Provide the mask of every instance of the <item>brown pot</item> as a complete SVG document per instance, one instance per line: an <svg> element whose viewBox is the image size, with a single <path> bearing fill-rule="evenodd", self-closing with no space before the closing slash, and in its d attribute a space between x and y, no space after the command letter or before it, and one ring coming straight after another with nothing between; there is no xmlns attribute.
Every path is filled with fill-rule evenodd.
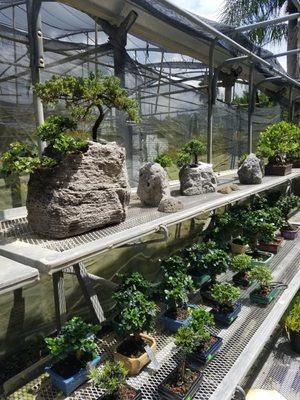
<svg viewBox="0 0 300 400"><path fill-rule="evenodd" d="M277 237L274 241L267 243L262 243L262 242L257 245L257 249L261 251L269 252L277 254L280 248L283 246L284 242L284 238L282 237Z"/></svg>
<svg viewBox="0 0 300 400"><path fill-rule="evenodd" d="M231 252L234 254L242 254L246 253L246 252L248 249L248 245L243 245L232 242L231 243Z"/></svg>
<svg viewBox="0 0 300 400"><path fill-rule="evenodd" d="M275 164L267 164L265 167L265 175L268 176L284 176L290 174L292 171L292 164L277 165Z"/></svg>
<svg viewBox="0 0 300 400"><path fill-rule="evenodd" d="M148 354L146 352L141 355L140 357L136 358L131 358L117 352L115 352L114 355L114 360L123 362L130 375L137 375L143 367L149 363L150 361ZM151 349L155 352L157 348L156 340L152 337L148 335L144 334L140 334L139 336L144 339L148 342Z"/></svg>

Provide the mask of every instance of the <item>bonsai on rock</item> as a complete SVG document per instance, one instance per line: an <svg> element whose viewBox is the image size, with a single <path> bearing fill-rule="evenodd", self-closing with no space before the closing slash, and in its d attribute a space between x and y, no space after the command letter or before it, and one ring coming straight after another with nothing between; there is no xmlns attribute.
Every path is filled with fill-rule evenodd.
<svg viewBox="0 0 300 400"><path fill-rule="evenodd" d="M93 127L93 138L96 139L99 126L104 117L103 107L122 109L133 120L138 120L136 102L128 98L118 79L113 77L102 77L91 74L88 78L66 77L55 77L35 87L36 92L45 104L55 105L60 101L64 102L72 117L53 115L47 118L44 124L38 128L38 135L47 145L41 158L37 157L37 148L31 148L25 144L18 143L11 145L10 150L1 156L2 163L1 174L5 176L30 173L27 198L28 222L34 232L50 238L64 238L80 234L87 231L124 221L130 198L130 189L127 176L125 151L115 143L94 143L87 140L87 134L77 130L77 123L91 117L95 107L101 112Z"/></svg>
<svg viewBox="0 0 300 400"><path fill-rule="evenodd" d="M199 139L193 139L187 143L177 155L177 165L181 168L179 172L180 190L183 195L194 195L212 192L215 192L217 188L217 178L210 164L199 162L199 156L205 154L205 146Z"/></svg>

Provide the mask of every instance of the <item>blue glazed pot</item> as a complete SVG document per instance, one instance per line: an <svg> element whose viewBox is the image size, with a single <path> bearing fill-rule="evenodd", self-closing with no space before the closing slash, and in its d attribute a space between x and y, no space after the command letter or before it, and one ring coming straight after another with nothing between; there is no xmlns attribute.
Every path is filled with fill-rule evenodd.
<svg viewBox="0 0 300 400"><path fill-rule="evenodd" d="M187 317L186 319L182 320L176 320L166 316L167 311L161 316L161 320L163 324L165 329L170 331L172 332L176 332L179 328L183 326L187 326L189 322L191 319L191 317ZM194 305L188 305L188 308L195 308L198 306Z"/></svg>
<svg viewBox="0 0 300 400"><path fill-rule="evenodd" d="M80 369L77 373L72 376L68 378L64 378L52 370L52 366L50 366L45 368L46 372L50 375L51 381L53 386L60 390L66 395L68 395L85 382L87 381L88 367ZM96 367L99 363L102 357L98 356L87 364L91 367Z"/></svg>
<svg viewBox="0 0 300 400"><path fill-rule="evenodd" d="M214 356L218 349L222 346L224 340L220 337L212 335L217 339L216 342L206 351L197 350L191 354L188 358L189 361L194 362L206 363L212 360Z"/></svg>
<svg viewBox="0 0 300 400"><path fill-rule="evenodd" d="M232 312L226 314L215 309L213 309L210 311L214 316L215 321L227 326L231 325L232 323L237 317L241 310L241 305L240 303L236 303Z"/></svg>

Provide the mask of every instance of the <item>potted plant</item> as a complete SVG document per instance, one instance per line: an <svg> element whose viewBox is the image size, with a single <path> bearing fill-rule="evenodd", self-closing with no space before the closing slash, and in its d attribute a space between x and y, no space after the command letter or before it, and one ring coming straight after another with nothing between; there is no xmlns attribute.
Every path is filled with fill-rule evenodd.
<svg viewBox="0 0 300 400"><path fill-rule="evenodd" d="M215 283L212 288L212 296L216 303L213 307L211 311L216 321L228 326L236 319L238 315L241 310L241 304L236 302L240 296L240 290L236 287L228 283Z"/></svg>
<svg viewBox="0 0 300 400"><path fill-rule="evenodd" d="M194 306L188 306L188 296L190 292L193 288L192 280L190 276L183 273L176 273L173 275L165 275L162 284L162 289L164 296L164 298L167 304L167 309L161 317L165 329L175 332L182 326L188 325L189 319L189 308Z"/></svg>
<svg viewBox="0 0 300 400"><path fill-rule="evenodd" d="M161 399L171 400L188 400L193 398L197 391L203 374L187 365L187 357L196 349L199 344L199 335L189 326L181 326L176 333L175 342L182 352L179 364L163 381L158 388L158 393Z"/></svg>
<svg viewBox="0 0 300 400"><path fill-rule="evenodd" d="M285 316L284 321L285 327L292 347L295 352L300 353L300 295L297 295L295 300L293 301L288 310L288 311Z"/></svg>
<svg viewBox="0 0 300 400"><path fill-rule="evenodd" d="M57 388L63 391L64 395L68 395L72 392L79 386L87 380L87 375L88 367L95 366L99 363L101 358L97 352L96 333L100 330L99 326L86 323L79 317L74 317L65 324L57 336L53 338L49 337L45 338L46 345L56 361L46 369L50 376L52 384Z"/></svg>
<svg viewBox="0 0 300 400"><path fill-rule="evenodd" d="M126 379L128 372L123 363L118 361L116 362L106 361L103 367L96 368L92 368L89 373L89 377L93 386L99 388L105 389L106 393L97 398L97 400L138 400L142 399L142 395L140 390L135 389L126 384Z"/></svg>
<svg viewBox="0 0 300 400"><path fill-rule="evenodd" d="M182 256L187 266L188 271L191 276L196 287L200 287L206 282L210 281L210 276L204 273L201 269L202 264L201 257L207 252L209 248L215 247L214 242L195 244L190 247L183 250L182 252Z"/></svg>
<svg viewBox="0 0 300 400"><path fill-rule="evenodd" d="M184 257L178 256L180 255L174 255L176 256L169 257L165 259L161 260L161 269L164 276L173 276L177 274L186 274L188 269L188 264Z"/></svg>
<svg viewBox="0 0 300 400"><path fill-rule="evenodd" d="M192 328L193 332L198 336L198 343L196 349L188 356L188 360L190 360L193 362L197 361L203 363L211 361L217 351L221 346L223 341L220 337L213 335L209 330L209 328L213 327L215 324L213 315L204 308L200 306L190 310L190 321L188 326Z"/></svg>
<svg viewBox="0 0 300 400"><path fill-rule="evenodd" d="M290 128L288 132L288 134L290 138L290 142L294 145L288 150L287 155L287 161L288 163L292 163L294 169L295 168L300 168L300 128L298 125L290 123Z"/></svg>
<svg viewBox="0 0 300 400"><path fill-rule="evenodd" d="M272 286L271 283L272 279L272 275L270 271L267 267L263 266L255 266L250 272L250 279L255 280L258 284L258 288L254 289L250 294L250 298L253 302L264 305L268 304L275 298L276 298L280 291L280 288L277 286Z"/></svg>
<svg viewBox="0 0 300 400"><path fill-rule="evenodd" d="M233 239L232 238L231 245L231 250L232 254L245 254L249 247L245 238L241 236L240 236Z"/></svg>
<svg viewBox="0 0 300 400"><path fill-rule="evenodd" d="M153 337L145 333L150 331L153 328L157 311L157 307L155 303L148 300L145 294L131 287L126 290L121 289L112 296L116 301L116 307L118 314L115 319L115 323L118 333L126 338L116 347L114 355L114 360L123 362L130 375L136 375L150 360L146 349L150 348L152 351L156 351L156 342Z"/></svg>
<svg viewBox="0 0 300 400"><path fill-rule="evenodd" d="M283 218L283 220L281 228L281 233L284 238L290 240L292 240L296 238L298 234L300 227L298 226L292 226L289 222L289 216L292 210L298 210L300 206L300 201L298 196L291 195L289 196L281 196L278 201L276 205L280 210L282 214Z"/></svg>
<svg viewBox="0 0 300 400"><path fill-rule="evenodd" d="M137 106L135 101L128 98L118 79L114 77L104 77L92 74L85 78L66 76L55 77L35 87L36 92L45 104L56 104L60 101L64 102L72 118L59 115L51 115L37 131L38 137L47 144L42 156L38 157L37 147L33 148L25 144L17 143L11 145L9 150L2 155L1 160L2 166L0 171L2 176L19 175L26 172L30 174L26 204L28 213L28 223L35 233L52 238L64 238L80 234L89 230L120 222L125 219L130 196L130 189L127 175L125 150L115 143L94 143L78 136L77 123L91 117L93 110L97 108L100 114L93 127L93 136L95 141L99 126L105 114L103 107L122 109L132 119L138 122Z"/></svg>
<svg viewBox="0 0 300 400"><path fill-rule="evenodd" d="M235 256L232 258L231 268L235 273L232 278L233 282L238 285L243 287L247 287L252 283L249 279L249 273L253 266L252 261L252 257L246 254L239 254Z"/></svg>
<svg viewBox="0 0 300 400"><path fill-rule="evenodd" d="M257 152L260 156L268 158L268 163L265 167L265 175L286 175L292 172L292 164L287 164L286 159L286 155L292 152L297 146L297 142L291 139L290 131L292 128L291 124L285 121L281 121L268 126L264 131L260 133L259 139L257 147Z"/></svg>

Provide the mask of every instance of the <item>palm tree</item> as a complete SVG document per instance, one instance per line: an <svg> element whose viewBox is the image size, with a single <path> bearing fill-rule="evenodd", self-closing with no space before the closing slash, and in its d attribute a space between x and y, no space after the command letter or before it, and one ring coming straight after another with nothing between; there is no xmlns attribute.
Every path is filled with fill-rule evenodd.
<svg viewBox="0 0 300 400"><path fill-rule="evenodd" d="M225 0L224 6L221 16L222 22L236 26L269 20L280 16L284 13L294 13L298 11L292 0ZM250 39L259 45L264 45L270 42L279 42L286 37L287 41L287 50L296 49L300 47L300 31L297 18L287 22L269 27L256 29L247 33ZM287 73L296 79L300 77L299 55L295 54L287 56Z"/></svg>

